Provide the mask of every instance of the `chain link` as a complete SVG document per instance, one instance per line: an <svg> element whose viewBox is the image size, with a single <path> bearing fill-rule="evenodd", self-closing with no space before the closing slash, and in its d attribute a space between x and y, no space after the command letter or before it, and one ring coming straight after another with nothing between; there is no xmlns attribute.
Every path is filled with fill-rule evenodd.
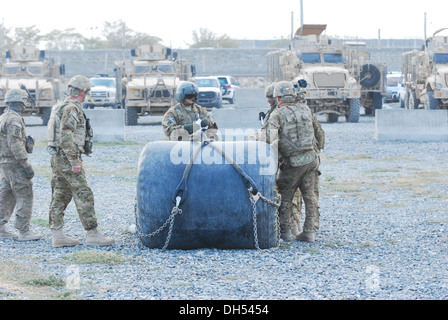
<svg viewBox="0 0 448 320"><path fill-rule="evenodd" d="M277 247L279 246L280 242L280 225L278 216L278 212L281 202L281 195L277 193L276 199L278 199L275 201L269 200L260 193L257 193L257 195L253 196L249 190L250 199L253 209L253 221L254 237L255 245L256 249L261 250L259 246L258 238L257 221L257 217L256 204L259 198L271 205L275 207L276 207L275 216L277 236Z"/></svg>
<svg viewBox="0 0 448 320"><path fill-rule="evenodd" d="M162 250L165 250L167 247L171 238L174 221L176 215L178 214L182 214L182 209L178 208L177 204L171 211L170 215L163 225L153 232L148 234L145 234L140 231L141 229L139 221L139 212L138 207L136 202L134 210L136 223L136 232L140 239L144 237L146 238L150 238L155 236L161 232L163 230L169 225L168 233L165 242L164 247L163 245Z"/></svg>

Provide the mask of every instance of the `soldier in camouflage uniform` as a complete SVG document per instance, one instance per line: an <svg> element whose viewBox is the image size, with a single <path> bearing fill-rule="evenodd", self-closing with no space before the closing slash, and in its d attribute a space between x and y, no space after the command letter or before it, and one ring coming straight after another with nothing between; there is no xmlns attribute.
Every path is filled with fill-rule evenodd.
<svg viewBox="0 0 448 320"><path fill-rule="evenodd" d="M15 228L19 230L18 240L24 241L41 239L42 235L34 233L30 229L30 224L33 208L33 184L32 179L34 175L34 171L28 160L28 153L32 153L33 141L31 137L27 137L25 130L25 124L21 114L23 108L28 98L28 94L24 90L18 89L11 89L6 93L5 100L8 107L0 118L0 229L0 238L17 238L15 234L6 231L6 226L15 208Z"/></svg>
<svg viewBox="0 0 448 320"><path fill-rule="evenodd" d="M92 191L87 182L81 156L85 154L90 155L93 133L88 128L88 123L82 108L82 103L90 90L90 80L83 76L75 76L69 82L68 89L69 97L53 107L48 126L48 150L51 155L51 166L53 171L52 182L52 197L50 205L49 220L52 233L52 247L74 246L79 244L79 240L71 238L63 233L64 217L65 209L73 198L82 224L87 233L85 242L89 245L114 245L114 239L105 236L97 230L97 220L94 207L94 197Z"/></svg>
<svg viewBox="0 0 448 320"><path fill-rule="evenodd" d="M271 115L266 125L262 130L261 135L262 139L269 143L278 150L280 167L277 179L277 185L282 198L279 214L281 233L281 238L288 241L292 238L290 209L295 192L299 187L305 204L305 220L302 232L295 236L296 240L315 242L315 233L319 227L317 214L318 202L315 192L316 173L319 165L318 155L314 149L316 142L314 124L317 120L305 103L296 104L297 93L292 83L287 81L283 81L276 84L273 97L277 99L278 107Z"/></svg>
<svg viewBox="0 0 448 320"><path fill-rule="evenodd" d="M203 132L205 133L207 138L217 140L217 131L218 127L211 116L206 109L194 103L198 96L199 90L196 84L188 81L185 81L180 83L176 91L176 99L179 103L169 109L164 116L162 122L163 131L170 140L177 141L181 141L200 140Z"/></svg>
<svg viewBox="0 0 448 320"><path fill-rule="evenodd" d="M299 188L295 192L292 202L288 215L291 221L291 229L292 235L287 239L285 234L284 240L290 241L298 235L301 231L301 226L300 219L302 215L302 198L301 193ZM263 122L262 129L265 128L266 124L274 110L276 110L278 105L277 100L273 97L274 91L275 83L271 83L266 87L265 92L265 96L270 107L270 108L266 114L260 112L260 121L263 117ZM258 140L260 134L255 135L256 139Z"/></svg>

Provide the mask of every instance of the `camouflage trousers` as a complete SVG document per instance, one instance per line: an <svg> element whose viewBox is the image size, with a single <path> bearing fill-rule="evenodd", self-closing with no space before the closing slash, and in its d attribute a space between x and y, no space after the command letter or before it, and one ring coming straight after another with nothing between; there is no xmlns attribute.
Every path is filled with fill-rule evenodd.
<svg viewBox="0 0 448 320"><path fill-rule="evenodd" d="M0 225L3 225L7 223L11 217L15 208L15 228L22 232L25 232L29 230L33 207L33 199L34 195L33 190L33 182L26 177L23 167L18 163L6 163L0 165Z"/></svg>
<svg viewBox="0 0 448 320"><path fill-rule="evenodd" d="M80 173L72 173L72 166L64 154L53 155L51 159L51 165L53 172L51 183L52 189L52 197L50 205L49 218L50 229L59 229L63 227L64 223L64 216L66 208L73 198L81 222L85 230L90 230L97 227L97 221L94 206L94 196L92 191L87 182L84 169L82 168Z"/></svg>
<svg viewBox="0 0 448 320"><path fill-rule="evenodd" d="M289 209L288 216L291 222L295 223L298 228L298 231L302 231L301 220L303 215L302 208L302 195L299 188L298 188L295 193L292 200L291 205ZM319 177L322 173L318 170L316 171L315 192L316 198L319 204ZM320 224L319 217L320 219L319 206L317 208L317 215L315 221L317 225L317 229L319 229Z"/></svg>
<svg viewBox="0 0 448 320"><path fill-rule="evenodd" d="M318 162L317 160L309 164L297 167L292 167L289 163L285 162L281 167L278 174L277 181L278 190L281 195L281 205L279 209L279 218L281 227L290 227L293 219L296 219L298 205L294 205L294 202L298 204L301 201L297 199L297 189L299 189L305 205L305 219L303 227L303 231L308 232L315 232L319 230L318 196L316 193L316 185L318 177ZM292 213L296 210L296 214Z"/></svg>

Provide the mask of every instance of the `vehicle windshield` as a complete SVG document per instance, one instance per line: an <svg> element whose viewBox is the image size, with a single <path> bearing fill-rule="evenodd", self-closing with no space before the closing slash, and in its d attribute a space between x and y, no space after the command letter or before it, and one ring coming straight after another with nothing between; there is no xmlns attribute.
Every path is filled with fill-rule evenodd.
<svg viewBox="0 0 448 320"><path fill-rule="evenodd" d="M21 74L25 74L33 76L36 76L43 75L43 70L42 66L26 66L14 65L12 66L5 66L3 72L3 73L8 75Z"/></svg>
<svg viewBox="0 0 448 320"><path fill-rule="evenodd" d="M194 82L196 83L198 87L220 87L219 81L216 79L198 79Z"/></svg>
<svg viewBox="0 0 448 320"><path fill-rule="evenodd" d="M387 80L387 86L398 86L398 85L400 78L398 77L388 77Z"/></svg>
<svg viewBox="0 0 448 320"><path fill-rule="evenodd" d="M324 58L324 62L327 63L343 64L344 63L343 58L341 53L325 53L323 54Z"/></svg>
<svg viewBox="0 0 448 320"><path fill-rule="evenodd" d="M433 59L434 63L439 64L448 64L448 54L437 53L435 54Z"/></svg>
<svg viewBox="0 0 448 320"><path fill-rule="evenodd" d="M304 63L308 63L315 64L321 63L321 58L320 53L302 53L301 58L301 59Z"/></svg>
<svg viewBox="0 0 448 320"><path fill-rule="evenodd" d="M172 65L138 65L136 66L135 67L135 73L137 74L156 73L173 74L175 73L174 66Z"/></svg>
<svg viewBox="0 0 448 320"><path fill-rule="evenodd" d="M115 83L114 79L90 79L90 82L92 87L99 86L103 86L113 88L115 87Z"/></svg>

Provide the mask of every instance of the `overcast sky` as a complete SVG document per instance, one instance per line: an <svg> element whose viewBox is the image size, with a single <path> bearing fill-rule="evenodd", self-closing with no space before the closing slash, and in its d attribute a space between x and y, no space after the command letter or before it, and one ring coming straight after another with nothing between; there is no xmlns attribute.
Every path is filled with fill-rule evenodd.
<svg viewBox="0 0 448 320"><path fill-rule="evenodd" d="M142 32L161 38L163 43L174 48L184 48L192 43L192 31L206 28L219 36L225 34L235 39L265 40L291 36L291 26L295 31L300 25L300 0L279 0L275 1L257 0L148 0L144 1L88 0L65 1L43 0L5 1L1 5L0 18L6 28L37 26L42 34L55 30L73 28L86 36L99 36L105 21L111 22L122 20L134 31ZM307 24L327 24L327 35L355 38L378 38L378 29L382 39L397 38L424 38L424 15L426 11L428 36L440 28L448 27L447 11L448 4L447 0L427 0L419 2L404 0L303 0L303 22ZM293 24L291 17L293 12Z"/></svg>

